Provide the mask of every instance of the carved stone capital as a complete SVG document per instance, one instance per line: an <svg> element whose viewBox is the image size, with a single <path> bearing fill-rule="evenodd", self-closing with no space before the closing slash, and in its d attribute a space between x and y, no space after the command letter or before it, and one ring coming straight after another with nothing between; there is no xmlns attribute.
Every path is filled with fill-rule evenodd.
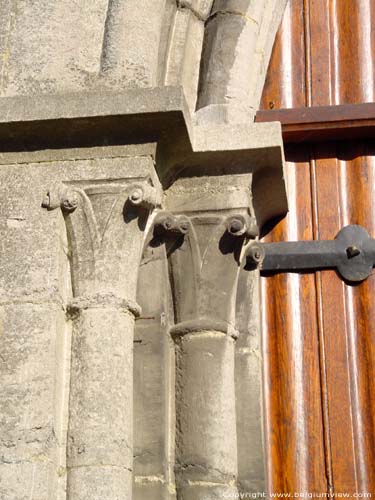
<svg viewBox="0 0 375 500"><path fill-rule="evenodd" d="M154 233L162 237L168 237L168 235L184 235L188 233L190 227L190 223L189 218L183 215L177 216L169 212L162 211L157 215L154 221Z"/></svg>
<svg viewBox="0 0 375 500"><path fill-rule="evenodd" d="M186 231L174 240L169 252L172 288L175 312L175 326L171 332L174 338L188 333L207 331L223 332L236 338L235 323L235 306L238 275L244 258L244 246L259 233L252 211L251 196L251 178L247 175L239 176L193 178L177 181L167 194L167 205L170 210L168 215L160 215L155 222L171 228L178 227L178 221L182 221Z"/></svg>
<svg viewBox="0 0 375 500"><path fill-rule="evenodd" d="M73 182L65 183L48 192L42 204L47 209L61 208L65 218L71 255L73 293L75 297L116 296L120 302L136 295L137 272L144 231L150 210L161 204L161 191L149 184L148 180L133 182L120 179L106 182L102 181Z"/></svg>
<svg viewBox="0 0 375 500"><path fill-rule="evenodd" d="M79 203L79 197L76 191L71 189L66 185L62 185L55 189L47 192L42 202L42 207L48 210L53 210L59 208L65 213L69 213L74 211L77 207Z"/></svg>

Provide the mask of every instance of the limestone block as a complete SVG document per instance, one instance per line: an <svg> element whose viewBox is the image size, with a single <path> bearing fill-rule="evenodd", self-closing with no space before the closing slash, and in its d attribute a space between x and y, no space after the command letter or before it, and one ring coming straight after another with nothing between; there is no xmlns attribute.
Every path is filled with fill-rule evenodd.
<svg viewBox="0 0 375 500"><path fill-rule="evenodd" d="M26 153L5 153L1 155L0 189L3 202L0 207L0 224L2 257L0 261L1 349L2 413L0 447L1 460L0 483L4 497L19 500L30 497L30 491L37 500L54 499L65 500L66 478L66 441L68 414L70 347L69 329L64 308L71 295L69 279L68 256L65 224L61 211L47 211L40 206L47 191L66 182L84 183L88 180L107 183L109 179L139 179L152 177L153 161L149 154L142 156L143 146L136 151L126 148L95 148L86 151L68 150ZM111 340L107 329L115 317L112 313L101 327L96 318L92 318L101 337L95 341L95 346L102 349L100 355L104 352L104 340ZM123 471L118 480L131 485L132 460L128 458ZM132 353L132 338L120 328L117 333L130 343L126 352ZM102 375L101 386L105 381L104 375L93 362L90 368L97 376ZM77 377L81 385L85 382L85 367L79 366L81 376ZM115 352L106 369L109 375L117 358ZM104 420L116 423L111 407L106 406L110 414ZM91 480L90 485L96 491L103 491L101 485ZM75 482L73 473L70 477L70 488L74 493ZM131 406L124 419L125 423L131 422ZM80 459L89 452L89 438L85 444L86 454L80 453ZM136 273L132 273L133 285L134 290L137 282ZM124 353L120 348L121 342L116 342L120 356ZM79 467L81 475L89 474L83 467ZM110 463L112 457L102 457L106 464ZM125 366L123 362L118 373L124 373ZM116 466L112 470L114 478L118 476ZM80 337L75 336L74 350ZM84 390L85 396L90 397L90 390ZM129 405L129 398L123 398L124 404ZM80 440L86 435L79 430ZM82 425L82 430L86 428L88 419ZM121 453L120 462L127 454ZM76 391L83 386L75 384ZM93 397L98 405L103 403ZM116 436L117 429L110 434Z"/></svg>
<svg viewBox="0 0 375 500"><path fill-rule="evenodd" d="M16 2L1 2L0 18L4 35L0 39L1 62L0 83L0 95L24 95L59 92L86 88L99 72L105 20L108 0L99 0L92 2L49 0L28 1L24 0Z"/></svg>
<svg viewBox="0 0 375 500"><path fill-rule="evenodd" d="M83 500L123 500L132 498L131 485L131 472L120 467L94 467L73 469L70 473L69 490L68 498Z"/></svg>
<svg viewBox="0 0 375 500"><path fill-rule="evenodd" d="M173 439L171 405L173 398L173 346L168 334L169 312L167 277L167 267L164 247L154 248L149 247L146 251L140 269L137 299L142 308L142 316L136 321L134 347L134 476L133 495L135 500L156 500L172 498L173 483L171 479L173 472L172 456L173 450Z"/></svg>
<svg viewBox="0 0 375 500"><path fill-rule="evenodd" d="M211 19L206 30L203 55L200 89L198 109L211 104L235 104L243 108L250 116L252 105L249 97L249 80L253 69L251 64L245 64L245 61L252 61L254 50L259 29L258 24L249 22L245 17L236 15L220 15Z"/></svg>
<svg viewBox="0 0 375 500"><path fill-rule="evenodd" d="M129 469L133 468L128 451L132 441L132 428L129 424L132 420L132 401L122 398L123 394L128 394L130 381L127 376L127 372L132 370L132 337L130 333L133 327L134 319L128 314L114 310L100 308L81 311L79 318L75 319L72 341L72 361L71 374L75 384L71 384L70 401L70 417L68 450L70 467L82 467L117 464Z"/></svg>
<svg viewBox="0 0 375 500"><path fill-rule="evenodd" d="M235 478L237 473L235 405L234 400L234 371L233 360L234 341L231 337L215 332L192 333L183 337L177 348L176 399L177 406L176 410L177 428L176 442L177 450L177 474L180 468L186 478L192 481L205 481L223 483L229 482Z"/></svg>
<svg viewBox="0 0 375 500"><path fill-rule="evenodd" d="M167 68L169 61L169 56L171 41L175 27L175 18L177 11L177 5L176 0L166 0L163 15L163 20L161 28L159 48L158 71L157 86L161 87L165 84L167 72Z"/></svg>
<svg viewBox="0 0 375 500"><path fill-rule="evenodd" d="M46 499L50 487L57 495L59 466L58 459L59 449L64 448L64 399L63 392L66 388L61 369L65 353L59 350L58 336L64 335L63 327L65 314L59 306L51 304L16 303L0 307L0 335L1 347L0 370L2 382L0 396L1 417L0 454L0 497L18 500L31 497L37 499ZM56 418L58 412L61 418Z"/></svg>
<svg viewBox="0 0 375 500"><path fill-rule="evenodd" d="M266 491L265 476L266 465L264 458L262 396L262 362L261 339L259 295L259 276L256 271L250 272L243 269L240 274L237 298L237 328L240 333L236 343L235 366L236 407L238 446L238 487L240 492L247 493L254 493Z"/></svg>
<svg viewBox="0 0 375 500"><path fill-rule="evenodd" d="M212 10L211 15L222 13L232 14L246 16L248 21L253 22L259 25L261 24L264 8L264 0L215 0Z"/></svg>
<svg viewBox="0 0 375 500"><path fill-rule="evenodd" d="M41 203L47 191L59 185L61 181L94 179L106 182L107 178L130 177L138 178L143 175L148 175L153 169L152 159L148 157L132 158L121 157L113 158L102 158L98 157L75 160L72 152L73 158L62 160L42 157L40 162L33 161L33 155L30 163L17 164L17 156L10 155L11 164L0 166L0 195L5 202L0 205L0 225L2 256L0 263L0 296L5 299L17 296L26 296L41 300L51 299L58 300L63 287L59 270L60 254L60 243L64 238L65 227L60 212L49 212L41 208ZM7 162L6 156L3 156L2 162Z"/></svg>
<svg viewBox="0 0 375 500"><path fill-rule="evenodd" d="M231 122L241 122L252 121L258 108L273 44L275 37L287 0L216 0L206 27L202 59L197 109L201 109L211 105L229 108L226 112L222 111Z"/></svg>
<svg viewBox="0 0 375 500"><path fill-rule="evenodd" d="M148 321L149 325L142 325L138 321L136 329L134 351L134 468L135 476L158 476L165 479L165 462L168 457L166 427L168 417L166 413L167 407L166 397L167 391L165 376L168 371L168 366L165 359L163 341L163 331L157 321Z"/></svg>
<svg viewBox="0 0 375 500"><path fill-rule="evenodd" d="M169 49L167 69L165 79L165 85L182 85L189 107L191 114L195 111L199 78L200 63L204 33L204 22L189 9L184 9L176 12Z"/></svg>
<svg viewBox="0 0 375 500"><path fill-rule="evenodd" d="M185 489L186 488L182 488L179 492L179 500L216 500L224 498L238 498L238 494L237 489L233 486L228 485L224 485L206 484L203 483L195 485L193 484Z"/></svg>
<svg viewBox="0 0 375 500"><path fill-rule="evenodd" d="M254 492L265 491L266 487L265 482L265 466L264 457L262 397L262 360L260 351L255 349L239 349L236 355L236 368L235 372L236 382L236 399L237 421L238 449L238 487L240 491L249 492Z"/></svg>
<svg viewBox="0 0 375 500"><path fill-rule="evenodd" d="M4 464L1 465L0 476L0 498L6 500L30 500L31 497L34 500L44 500L48 499L48 475L49 473L48 464L42 463L24 462L26 463Z"/></svg>
<svg viewBox="0 0 375 500"><path fill-rule="evenodd" d="M167 369L164 356L161 335L155 323L147 327L138 325L136 331L134 355L134 404L135 442L134 451L135 459L134 466L136 475L143 476L165 476L164 463L167 456L165 429L165 424L167 420L165 398L166 390L163 371Z"/></svg>
<svg viewBox="0 0 375 500"><path fill-rule="evenodd" d="M156 477L150 478L145 478L142 482L140 479L134 484L133 491L133 500L163 500L173 498L174 492L168 488L168 486L164 484L160 477Z"/></svg>
<svg viewBox="0 0 375 500"><path fill-rule="evenodd" d="M145 87L156 86L158 71L158 53L166 0L126 0L109 0L103 45L103 52L101 60L101 72L103 76L107 77L118 87L130 86Z"/></svg>
<svg viewBox="0 0 375 500"><path fill-rule="evenodd" d="M184 8L190 9L194 13L196 17L204 21L206 21L211 11L214 0L177 0L179 7Z"/></svg>
<svg viewBox="0 0 375 500"><path fill-rule="evenodd" d="M155 130L169 130L158 144L157 153L149 151L151 144L134 145L130 147L133 155L143 156L150 155L150 161L155 160L158 174L164 186L168 186L181 174L215 175L218 168L224 176L246 172L255 172L257 179L257 189L253 188L256 213L260 226L268 219L286 213L287 201L283 176L284 161L280 122L260 123L236 122L238 116L235 112L229 124L225 119L226 113L212 113L211 105L199 110L193 122L189 118L181 89L167 87L163 89L136 89L112 93L74 94L59 96L52 95L37 99L7 98L0 100L0 137L7 145L17 143L33 145L40 142L46 147L61 139L66 148L66 140L77 144L77 137L89 142L95 139L101 142L110 136L118 140L135 140L140 136L144 141L145 127L148 140L154 138ZM6 157L12 157L14 162L29 162L29 153L1 153L0 163L7 164ZM44 151L31 154L35 161L53 161L57 155L51 151ZM113 158L121 156L116 146L92 148L103 155L106 149ZM82 158L90 148L85 147L83 153L75 149L69 159ZM54 120L54 136L50 138L50 120Z"/></svg>
<svg viewBox="0 0 375 500"><path fill-rule="evenodd" d="M109 307L104 308L99 306L78 312L73 323L72 352L67 453L67 465L68 469L67 490L69 499L90 500L99 500L106 498L118 500L131 497L132 471L133 454L132 449L132 425L133 403L128 394L132 394L132 375L133 365L132 352L134 316L125 311Z"/></svg>
<svg viewBox="0 0 375 500"><path fill-rule="evenodd" d="M93 2L46 0L31 2L24 0L16 3L5 1L0 7L0 17L4 34L0 38L0 92L2 96L56 93L107 86L119 88L135 86L140 87L149 87L157 85L160 39L163 28L166 0L100 0ZM160 56L165 59L165 53Z"/></svg>

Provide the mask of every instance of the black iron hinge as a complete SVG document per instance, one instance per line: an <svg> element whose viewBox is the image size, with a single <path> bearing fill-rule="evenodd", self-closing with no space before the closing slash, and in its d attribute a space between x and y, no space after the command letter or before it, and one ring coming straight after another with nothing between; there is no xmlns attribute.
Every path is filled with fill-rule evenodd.
<svg viewBox="0 0 375 500"><path fill-rule="evenodd" d="M375 241L361 225L349 225L341 229L334 240L324 240L269 243L255 242L248 247L247 254L247 261L250 266L258 266L262 271L282 272L325 269L327 268L336 269L342 278L350 282L361 282L369 277L375 264Z"/></svg>

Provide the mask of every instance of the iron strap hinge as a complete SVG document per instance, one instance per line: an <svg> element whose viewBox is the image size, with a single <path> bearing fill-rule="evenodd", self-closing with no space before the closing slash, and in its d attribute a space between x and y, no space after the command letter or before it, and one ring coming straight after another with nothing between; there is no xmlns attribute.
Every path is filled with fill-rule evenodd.
<svg viewBox="0 0 375 500"><path fill-rule="evenodd" d="M375 241L361 225L348 225L341 229L334 240L325 240L269 243L255 242L249 246L246 253L248 265L252 267L257 266L262 271L282 272L325 269L327 268L336 269L342 278L350 282L361 282L369 277L375 264Z"/></svg>

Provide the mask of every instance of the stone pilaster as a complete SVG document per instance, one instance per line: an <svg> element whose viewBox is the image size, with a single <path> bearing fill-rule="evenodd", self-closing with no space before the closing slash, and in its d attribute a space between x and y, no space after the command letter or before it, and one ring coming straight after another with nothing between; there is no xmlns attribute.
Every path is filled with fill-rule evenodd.
<svg viewBox="0 0 375 500"><path fill-rule="evenodd" d="M71 255L73 299L67 310L73 322L68 438L67 443L67 500L123 500L132 498L132 478L133 446L132 442L133 356L134 319L139 313L139 306L135 303L138 271L142 250L144 230L150 210L160 202L158 192L146 179L136 182L120 179L106 182L94 181L64 184L56 193L49 193L44 203L47 209L61 206L65 218Z"/></svg>
<svg viewBox="0 0 375 500"><path fill-rule="evenodd" d="M237 334L235 327L235 309L237 284L242 262L244 245L257 234L257 228L251 212L250 175L189 178L177 181L167 196L167 204L178 220L188 227L186 234L178 237L170 254L171 277L175 311L175 324L171 330L176 348L176 481L178 500L212 500L237 494L237 446L234 351Z"/></svg>

